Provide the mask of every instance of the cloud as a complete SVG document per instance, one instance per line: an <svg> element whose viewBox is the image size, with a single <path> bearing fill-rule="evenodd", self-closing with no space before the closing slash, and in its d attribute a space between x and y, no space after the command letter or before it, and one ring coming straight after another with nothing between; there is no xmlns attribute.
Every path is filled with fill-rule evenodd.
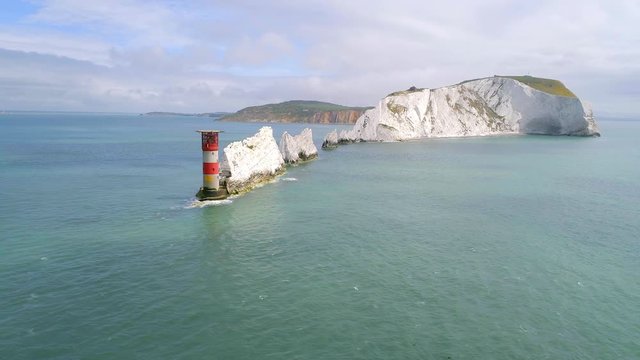
<svg viewBox="0 0 640 360"><path fill-rule="evenodd" d="M87 32L102 36L120 45L146 45L181 46L190 44L190 38L184 34L182 28L189 15L180 11L180 7L169 2L155 2L128 0L87 1L81 0L45 0L37 12L28 17L28 21L35 24L44 24L65 27L77 27Z"/></svg>
<svg viewBox="0 0 640 360"><path fill-rule="evenodd" d="M292 44L283 36L272 32L262 34L255 39L245 36L236 44L230 46L226 53L225 59L229 64L250 65L263 65L268 63L275 59L285 58L291 55L294 49Z"/></svg>
<svg viewBox="0 0 640 360"><path fill-rule="evenodd" d="M142 111L160 110L195 111L236 110L241 107L260 103L296 99L314 99L354 105L370 105L389 92L411 86L438 87L468 79L497 74L527 74L561 79L580 96L593 102L596 113L640 113L635 85L640 81L640 37L635 29L640 7L634 0L609 3L592 0L559 2L548 0L528 3L512 0L429 2L415 0L379 1L312 0L303 2L280 0L266 2L244 1L174 1L110 0L97 3L77 0L43 0L33 13L14 23L5 23L0 29L0 74L2 81L0 107L67 110Z"/></svg>
<svg viewBox="0 0 640 360"><path fill-rule="evenodd" d="M47 54L66 57L79 60L89 61L98 64L109 65L111 61L109 52L112 47L109 43L96 38L83 35L68 36L67 34L51 30L46 32L38 29L25 28L21 26L13 27L2 26L0 29L0 49L13 50L35 53Z"/></svg>

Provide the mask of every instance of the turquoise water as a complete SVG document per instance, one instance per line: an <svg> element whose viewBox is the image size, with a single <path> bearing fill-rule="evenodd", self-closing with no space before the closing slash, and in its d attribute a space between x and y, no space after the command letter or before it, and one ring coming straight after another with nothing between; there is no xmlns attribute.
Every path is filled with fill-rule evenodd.
<svg viewBox="0 0 640 360"><path fill-rule="evenodd" d="M207 118L85 114L20 113L0 117L0 358L9 359L456 359L640 359L640 121L601 121L602 138L579 138L528 136L431 140L401 143L349 145L320 155L316 161L289 169L282 179L224 204L202 207L190 206L201 181L200 147L196 128L220 128L223 145L256 132L261 124L216 123ZM317 143L334 127L312 126ZM273 125L277 136L285 129L299 131L303 125Z"/></svg>

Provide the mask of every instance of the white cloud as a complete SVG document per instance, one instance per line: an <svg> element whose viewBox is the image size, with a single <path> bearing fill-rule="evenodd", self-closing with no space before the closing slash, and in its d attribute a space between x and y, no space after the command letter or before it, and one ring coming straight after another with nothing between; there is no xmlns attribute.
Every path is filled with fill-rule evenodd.
<svg viewBox="0 0 640 360"><path fill-rule="evenodd" d="M184 35L183 24L186 14L181 11L179 6L173 6L169 3L129 0L109 0L97 1L75 0L44 0L38 12L30 16L28 20L36 24L49 24L61 26L80 26L86 31L104 36L123 45L145 45L182 46L190 44L190 38Z"/></svg>
<svg viewBox="0 0 640 360"><path fill-rule="evenodd" d="M640 33L636 31L640 10L639 2L630 0L607 3L594 0L521 2L512 0L429 2L415 0L377 1L312 0L303 2L276 0L267 2L198 0L191 2L125 0L94 2L78 0L43 0L38 11L19 23L5 24L0 28L0 48L14 51L0 51L1 108L30 107L73 110L123 110L142 111L159 110L204 111L231 110L259 103L292 99L315 99L355 105L370 105L389 92L410 86L435 87L455 83L465 79L500 74L528 74L561 79L579 95L593 102L595 111L640 113L635 85L640 81Z"/></svg>
<svg viewBox="0 0 640 360"><path fill-rule="evenodd" d="M0 49L15 50L19 51L53 55L92 62L98 64L107 65L111 64L110 51L112 46L108 43L98 39L81 35L73 36L58 32L27 29L22 27L10 28L4 26L0 28Z"/></svg>
<svg viewBox="0 0 640 360"><path fill-rule="evenodd" d="M286 57L291 55L294 49L291 43L283 36L272 32L268 32L261 35L255 39L245 36L236 44L231 45L227 51L225 59L229 64L250 65L261 65L266 64L274 60Z"/></svg>

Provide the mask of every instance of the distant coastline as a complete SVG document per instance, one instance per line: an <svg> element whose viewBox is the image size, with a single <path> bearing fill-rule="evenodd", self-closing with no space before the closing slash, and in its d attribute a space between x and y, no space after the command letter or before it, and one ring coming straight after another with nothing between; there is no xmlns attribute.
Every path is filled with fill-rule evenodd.
<svg viewBox="0 0 640 360"><path fill-rule="evenodd" d="M140 114L142 116L183 116L212 117L224 121L251 122L284 123L336 124L354 124L357 120L364 112L373 107L353 107L324 102L307 100L293 100L280 103L255 106L244 108L234 113L224 112L200 113L191 113L163 112L157 111Z"/></svg>
<svg viewBox="0 0 640 360"><path fill-rule="evenodd" d="M369 107L353 107L318 101L302 100L293 100L280 103L248 107L240 110L235 113L225 115L219 120L224 121L255 122L288 123L336 124L354 124L357 120Z"/></svg>
<svg viewBox="0 0 640 360"><path fill-rule="evenodd" d="M188 113L166 112L146 112L148 113L143 113L139 115L142 116L185 116L208 117L213 117L218 118L230 114L226 112L199 113Z"/></svg>

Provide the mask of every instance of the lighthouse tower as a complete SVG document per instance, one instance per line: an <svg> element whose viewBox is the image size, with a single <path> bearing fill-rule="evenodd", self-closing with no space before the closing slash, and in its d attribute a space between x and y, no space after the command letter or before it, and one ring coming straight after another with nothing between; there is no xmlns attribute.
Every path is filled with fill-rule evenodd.
<svg viewBox="0 0 640 360"><path fill-rule="evenodd" d="M228 197L226 186L221 186L219 174L219 159L218 155L219 145L219 130L197 130L201 135L201 143L203 158L203 185L195 196L201 201L208 200L219 200Z"/></svg>

